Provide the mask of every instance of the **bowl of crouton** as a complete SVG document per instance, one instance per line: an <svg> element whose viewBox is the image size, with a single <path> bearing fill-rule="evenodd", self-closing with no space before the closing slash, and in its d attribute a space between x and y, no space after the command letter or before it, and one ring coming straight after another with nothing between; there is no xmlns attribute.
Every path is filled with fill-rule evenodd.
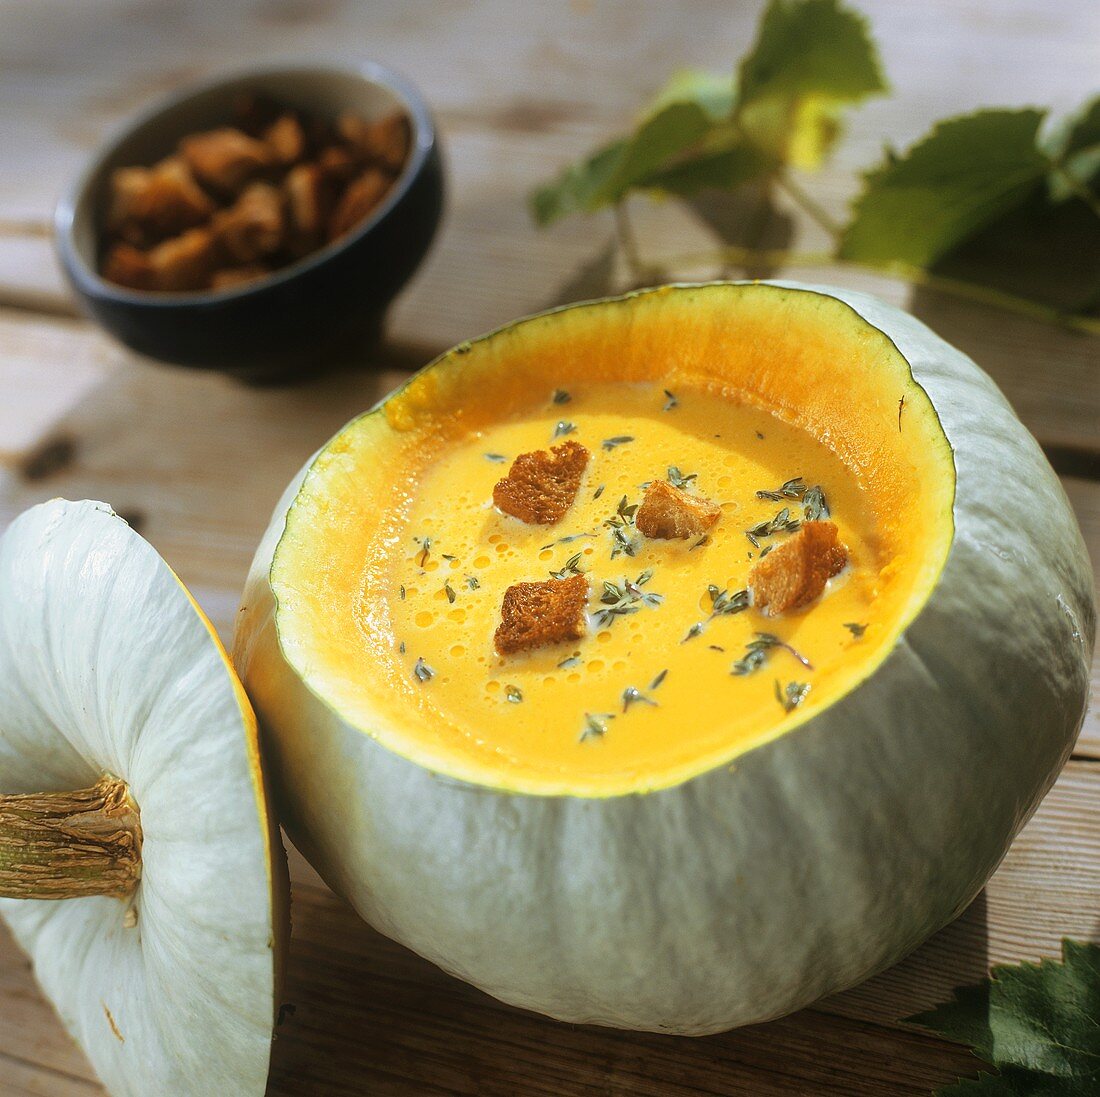
<svg viewBox="0 0 1100 1097"><path fill-rule="evenodd" d="M387 308L421 263L440 223L444 186L440 149L432 118L420 94L407 80L373 61L341 63L296 63L236 73L179 93L137 119L106 144L58 207L54 223L59 255L70 284L86 310L123 343L146 356L181 366L221 370L251 381L291 380L353 360L380 337Z"/></svg>

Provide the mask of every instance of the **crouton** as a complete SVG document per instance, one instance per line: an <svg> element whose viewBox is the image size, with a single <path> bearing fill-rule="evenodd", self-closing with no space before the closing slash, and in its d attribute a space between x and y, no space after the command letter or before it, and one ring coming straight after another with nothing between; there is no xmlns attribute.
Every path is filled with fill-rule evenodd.
<svg viewBox="0 0 1100 1097"><path fill-rule="evenodd" d="M573 504L589 459L589 452L583 445L571 440L548 451L533 451L516 456L507 476L496 484L493 491L493 503L502 511L530 524L550 525L559 521Z"/></svg>
<svg viewBox="0 0 1100 1097"><path fill-rule="evenodd" d="M389 180L383 172L373 168L367 170L348 186L339 200L329 220L328 235L329 241L335 240L355 227L374 210L389 189Z"/></svg>
<svg viewBox="0 0 1100 1097"><path fill-rule="evenodd" d="M270 273L269 268L257 263L225 268L215 271L211 277L210 288L214 290L221 290L235 288L263 277Z"/></svg>
<svg viewBox="0 0 1100 1097"><path fill-rule="evenodd" d="M292 253L299 256L315 249L321 244L333 204L333 187L316 164L302 164L290 169L284 181L289 227L289 245Z"/></svg>
<svg viewBox="0 0 1100 1097"><path fill-rule="evenodd" d="M195 228L160 244L149 251L148 259L153 272L155 289L169 291L185 291L203 289L207 287L216 264L217 252L213 235L208 228Z"/></svg>
<svg viewBox="0 0 1100 1097"><path fill-rule="evenodd" d="M343 185L350 181L355 175L359 169L351 154L344 148L334 145L322 149L317 158L316 163L325 179L336 185Z"/></svg>
<svg viewBox="0 0 1100 1097"><path fill-rule="evenodd" d="M408 154L410 142L410 131L408 119L403 113L396 112L383 118L369 122L353 114L342 114L337 123L337 130L353 154L364 163L377 165L393 175L400 171Z"/></svg>
<svg viewBox="0 0 1100 1097"><path fill-rule="evenodd" d="M664 480L654 480L648 486L635 516L636 527L646 537L656 539L683 539L702 535L716 523L720 515L720 507L704 497L690 494Z"/></svg>
<svg viewBox="0 0 1100 1097"><path fill-rule="evenodd" d="M808 521L791 537L759 560L750 572L749 585L755 607L773 616L805 605L821 595L829 578L837 574L845 567L848 557L847 548L839 541L837 526L829 521Z"/></svg>
<svg viewBox="0 0 1100 1097"><path fill-rule="evenodd" d="M179 145L180 152L197 179L204 184L223 194L236 194L253 176L275 163L275 154L267 144L231 127L223 127L182 138Z"/></svg>
<svg viewBox="0 0 1100 1097"><path fill-rule="evenodd" d="M277 162L285 166L289 166L304 158L307 147L307 139L303 126L295 114L287 113L280 116L264 131L263 138Z"/></svg>
<svg viewBox="0 0 1100 1097"><path fill-rule="evenodd" d="M104 277L117 284L131 289L148 290L155 288L155 274L146 254L129 244L121 243L112 246L105 254L102 271Z"/></svg>
<svg viewBox="0 0 1100 1097"><path fill-rule="evenodd" d="M133 167L117 169L111 175L107 227L118 237L137 246L148 246L200 224L209 218L214 209L213 201L199 186L185 163L177 157L171 157L150 168Z"/></svg>
<svg viewBox="0 0 1100 1097"><path fill-rule="evenodd" d="M237 264L253 263L280 250L285 239L284 197L281 191L271 184L260 182L249 185L233 205L215 216L213 223L213 232L218 245L225 257Z"/></svg>
<svg viewBox="0 0 1100 1097"><path fill-rule="evenodd" d="M583 575L573 575L566 579L518 583L506 588L502 604L500 624L494 634L494 644L497 652L503 655L581 639L586 631L585 609L588 595L588 578Z"/></svg>

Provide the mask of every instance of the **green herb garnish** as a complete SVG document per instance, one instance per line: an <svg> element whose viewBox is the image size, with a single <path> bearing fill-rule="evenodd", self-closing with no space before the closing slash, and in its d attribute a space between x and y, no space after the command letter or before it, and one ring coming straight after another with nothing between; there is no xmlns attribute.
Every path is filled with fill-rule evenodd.
<svg viewBox="0 0 1100 1097"><path fill-rule="evenodd" d="M843 627L849 630L854 638L859 639L863 636L868 626L864 624L853 622L846 622Z"/></svg>
<svg viewBox="0 0 1100 1097"><path fill-rule="evenodd" d="M418 563L421 568L425 567L430 555L432 541L430 537L426 536L422 538L415 537L414 540L421 545L421 552L417 555L419 556Z"/></svg>
<svg viewBox="0 0 1100 1097"><path fill-rule="evenodd" d="M399 594L400 600L404 601L406 598L406 589L403 584L399 586Z"/></svg>
<svg viewBox="0 0 1100 1097"><path fill-rule="evenodd" d="M480 586L479 580L474 576L465 576L465 582L470 590L477 590Z"/></svg>
<svg viewBox="0 0 1100 1097"><path fill-rule="evenodd" d="M810 691L810 684L793 681L787 683L786 687L781 689L778 678L775 682L775 695L777 700L783 707L785 712L790 713L800 705Z"/></svg>
<svg viewBox="0 0 1100 1097"><path fill-rule="evenodd" d="M554 405L562 405L570 402L571 396L568 391L561 389L555 389L552 394L551 398Z"/></svg>
<svg viewBox="0 0 1100 1097"><path fill-rule="evenodd" d="M583 556L583 552L578 552L569 558L560 570L550 572L551 577L557 579L564 579L570 576L583 574L583 570L579 566Z"/></svg>
<svg viewBox="0 0 1100 1097"><path fill-rule="evenodd" d="M830 510L823 491L820 485L815 485L806 491L802 501L805 521L819 521L830 517Z"/></svg>
<svg viewBox="0 0 1100 1097"><path fill-rule="evenodd" d="M559 420L554 428L553 437L554 439L574 433L577 429L575 423L565 420Z"/></svg>
<svg viewBox="0 0 1100 1097"><path fill-rule="evenodd" d="M607 484L600 484L595 491L592 498L595 500L599 499L604 492Z"/></svg>
<svg viewBox="0 0 1100 1097"><path fill-rule="evenodd" d="M786 532L796 532L801 526L801 520L792 518L788 507L783 507L772 519L758 523L745 531L747 537L756 549L760 547L759 539Z"/></svg>
<svg viewBox="0 0 1100 1097"><path fill-rule="evenodd" d="M667 412L678 406L678 401L675 395L668 389L664 389L664 394L667 398L662 410Z"/></svg>
<svg viewBox="0 0 1100 1097"><path fill-rule="evenodd" d="M704 630L704 623L698 622L691 626L681 643L687 642L689 640L701 635Z"/></svg>
<svg viewBox="0 0 1100 1097"><path fill-rule="evenodd" d="M640 703L647 704L657 708L657 703L647 696L641 691L633 686L629 686L623 691L622 698L622 711L625 715L631 704Z"/></svg>
<svg viewBox="0 0 1100 1097"><path fill-rule="evenodd" d="M594 621L598 627L604 627L610 624L615 617L638 612L644 606L655 608L663 602L663 595L642 589L652 578L652 571L643 571L634 581L624 578L620 585L605 579L601 599L601 608L594 614Z"/></svg>
<svg viewBox="0 0 1100 1097"><path fill-rule="evenodd" d="M697 479L697 474L683 474L677 466L670 466L667 470L667 478L669 483L678 488L684 489L688 486L690 482Z"/></svg>
<svg viewBox="0 0 1100 1097"><path fill-rule="evenodd" d="M505 455L493 452L495 453L485 453L484 456L486 460L496 463L504 463L507 459Z"/></svg>
<svg viewBox="0 0 1100 1097"><path fill-rule="evenodd" d="M436 672L424 661L423 657L419 657L416 662L413 669L413 673L417 680L423 683L430 680Z"/></svg>
<svg viewBox="0 0 1100 1097"><path fill-rule="evenodd" d="M609 713L603 714L597 714L585 713L584 720L584 728L579 738L580 743L592 738L602 738L607 732L607 721L614 719L614 714Z"/></svg>
<svg viewBox="0 0 1100 1097"><path fill-rule="evenodd" d="M730 592L725 589L720 590L715 584L708 585L707 591L712 603L711 617L736 614L748 609L751 603L750 592L746 589Z"/></svg>
<svg viewBox="0 0 1100 1097"><path fill-rule="evenodd" d="M603 525L611 530L612 538L611 560L622 554L633 557L640 546L634 530L635 515L639 504L630 504L625 494L619 502L615 515L605 521Z"/></svg>
<svg viewBox="0 0 1100 1097"><path fill-rule="evenodd" d="M449 579L444 581L443 588L446 594L449 603L453 604L456 599L456 593L451 584Z"/></svg>
<svg viewBox="0 0 1100 1097"><path fill-rule="evenodd" d="M651 692L657 689L663 682L669 671L665 669L658 674L650 684L649 689Z"/></svg>
<svg viewBox="0 0 1100 1097"><path fill-rule="evenodd" d="M764 665L767 660L768 651L775 648L780 648L788 652L808 669L812 669L810 662L795 649L777 636L771 633L757 632L752 640L747 643L745 656L734 663L730 673L736 676L744 676L752 673Z"/></svg>
<svg viewBox="0 0 1100 1097"><path fill-rule="evenodd" d="M620 435L605 439L601 442L602 448L606 451L610 451L618 446L635 441L633 436Z"/></svg>
<svg viewBox="0 0 1100 1097"><path fill-rule="evenodd" d="M523 699L523 694L519 688L511 685L506 686L506 698L507 702L514 704L522 703Z"/></svg>
<svg viewBox="0 0 1100 1097"><path fill-rule="evenodd" d="M595 531L587 531L564 536L550 543L541 546L540 551L545 551L554 547L555 545L572 543L580 539L597 537Z"/></svg>
<svg viewBox="0 0 1100 1097"><path fill-rule="evenodd" d="M758 499L780 502L785 498L798 499L805 493L806 487L803 478L799 476L784 482L777 490L758 490L755 494Z"/></svg>
<svg viewBox="0 0 1100 1097"><path fill-rule="evenodd" d="M560 661L557 665L557 669L567 669L578 665L582 662L580 652L574 652L572 655Z"/></svg>

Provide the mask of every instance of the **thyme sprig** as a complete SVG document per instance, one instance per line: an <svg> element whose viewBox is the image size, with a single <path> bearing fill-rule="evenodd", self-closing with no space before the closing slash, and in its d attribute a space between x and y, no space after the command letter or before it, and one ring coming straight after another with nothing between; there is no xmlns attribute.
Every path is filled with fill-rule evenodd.
<svg viewBox="0 0 1100 1097"><path fill-rule="evenodd" d="M805 521L820 521L830 517L830 509L823 491L820 485L815 485L806 491L802 501Z"/></svg>
<svg viewBox="0 0 1100 1097"><path fill-rule="evenodd" d="M810 684L793 681L788 682L786 686L781 688L779 680L776 678L774 687L776 699L782 706L785 712L789 713L793 711L804 701L810 690Z"/></svg>
<svg viewBox="0 0 1100 1097"><path fill-rule="evenodd" d="M541 546L540 551L545 551L554 547L560 544L569 544L584 538L593 538L597 536L596 531L586 531L564 536L556 540Z"/></svg>
<svg viewBox="0 0 1100 1097"><path fill-rule="evenodd" d="M757 632L754 637L746 646L746 653L743 658L734 663L730 673L736 676L743 676L753 673L767 662L769 650L779 648L786 651L808 669L813 669L812 664L793 647L772 633Z"/></svg>
<svg viewBox="0 0 1100 1097"><path fill-rule="evenodd" d="M584 727L579 738L580 743L593 738L601 738L606 734L608 729L607 722L615 718L615 714L611 713L584 713Z"/></svg>
<svg viewBox="0 0 1100 1097"><path fill-rule="evenodd" d="M579 566L583 557L583 552L578 552L567 559L562 568L557 571L550 571L551 577L555 579L564 579L571 576L583 574L583 569Z"/></svg>
<svg viewBox="0 0 1100 1097"><path fill-rule="evenodd" d="M712 584L706 588L712 604L711 619L718 616L736 614L748 609L751 603L751 595L747 588L732 592L725 589L719 589L716 585Z"/></svg>
<svg viewBox="0 0 1100 1097"><path fill-rule="evenodd" d="M667 470L667 478L669 483L678 488L683 489L687 488L691 482L697 479L697 474L693 473L689 474L683 474L677 466L669 466Z"/></svg>
<svg viewBox="0 0 1100 1097"><path fill-rule="evenodd" d="M623 691L622 698L622 711L624 715L631 705L637 703L641 703L649 705L653 707L658 707L658 703L645 695L641 690L633 686L629 686Z"/></svg>
<svg viewBox="0 0 1100 1097"><path fill-rule="evenodd" d="M755 548L760 548L760 538L766 538L781 533L788 533L797 531L801 526L801 520L791 516L790 507L783 507L773 518L756 524L745 531L746 536Z"/></svg>
<svg viewBox="0 0 1100 1097"><path fill-rule="evenodd" d="M605 439L601 442L602 448L606 451L610 451L621 445L629 443L634 441L634 436L621 435Z"/></svg>
<svg viewBox="0 0 1100 1097"><path fill-rule="evenodd" d="M599 629L610 625L616 617L638 612L643 607L657 608L663 601L663 595L642 589L651 579L653 574L652 570L645 570L633 581L626 578L619 584L606 579L603 584L603 592L600 599L601 607L594 615L594 622Z"/></svg>
<svg viewBox="0 0 1100 1097"><path fill-rule="evenodd" d="M640 545L635 529L635 517L639 504L630 504L625 494L617 506L615 514L604 522L604 527L611 530L611 560L621 555L635 556Z"/></svg>
<svg viewBox="0 0 1100 1097"><path fill-rule="evenodd" d="M758 499L781 502L786 498L795 499L800 499L805 492L806 486L802 477L798 476L783 483L777 490L758 490L755 494Z"/></svg>

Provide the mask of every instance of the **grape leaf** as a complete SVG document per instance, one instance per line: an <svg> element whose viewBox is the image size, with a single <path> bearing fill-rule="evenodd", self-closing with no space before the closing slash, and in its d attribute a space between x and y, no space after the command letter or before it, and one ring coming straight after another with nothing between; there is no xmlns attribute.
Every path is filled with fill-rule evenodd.
<svg viewBox="0 0 1100 1097"><path fill-rule="evenodd" d="M708 74L686 73L675 77L646 110L633 134L603 147L587 158L571 166L554 182L537 190L531 200L533 214L539 226L545 226L565 215L578 212L590 212L618 201L630 190L643 185L644 180L664 167L721 123L733 99L732 79L725 79L725 95L717 86L717 80Z"/></svg>
<svg viewBox="0 0 1100 1097"><path fill-rule="evenodd" d="M593 211L618 202L632 190L665 191L687 196L706 188L731 189L774 172L785 163L809 167L818 165L839 132L839 117L843 106L885 89L874 47L861 16L840 6L838 0L772 0L762 19L758 39L741 66L742 94L731 77L691 71L676 75L643 112L634 132L599 149L532 194L531 209L537 224L544 226L568 214Z"/></svg>
<svg viewBox="0 0 1100 1097"><path fill-rule="evenodd" d="M1046 176L1050 162L1035 143L1044 113L1033 109L1019 110L987 110L942 122L902 157L893 157L865 177L865 186L838 249L841 258L875 262L895 260L926 267L1011 209L1022 204Z"/></svg>
<svg viewBox="0 0 1100 1097"><path fill-rule="evenodd" d="M887 89L873 40L862 16L832 0L772 0L763 16L756 44L740 64L738 117L744 134L753 145L773 155L778 161L809 169L818 167L839 134L841 109Z"/></svg>
<svg viewBox="0 0 1100 1097"><path fill-rule="evenodd" d="M938 1097L1083 1097L1100 1093L1100 946L1063 940L1061 961L1046 959L1037 964L995 965L989 980L979 986L956 989L951 1001L907 1020L974 1048L976 1053L999 1070L999 1075L982 1075L976 1080L962 1081L938 1092Z"/></svg>

